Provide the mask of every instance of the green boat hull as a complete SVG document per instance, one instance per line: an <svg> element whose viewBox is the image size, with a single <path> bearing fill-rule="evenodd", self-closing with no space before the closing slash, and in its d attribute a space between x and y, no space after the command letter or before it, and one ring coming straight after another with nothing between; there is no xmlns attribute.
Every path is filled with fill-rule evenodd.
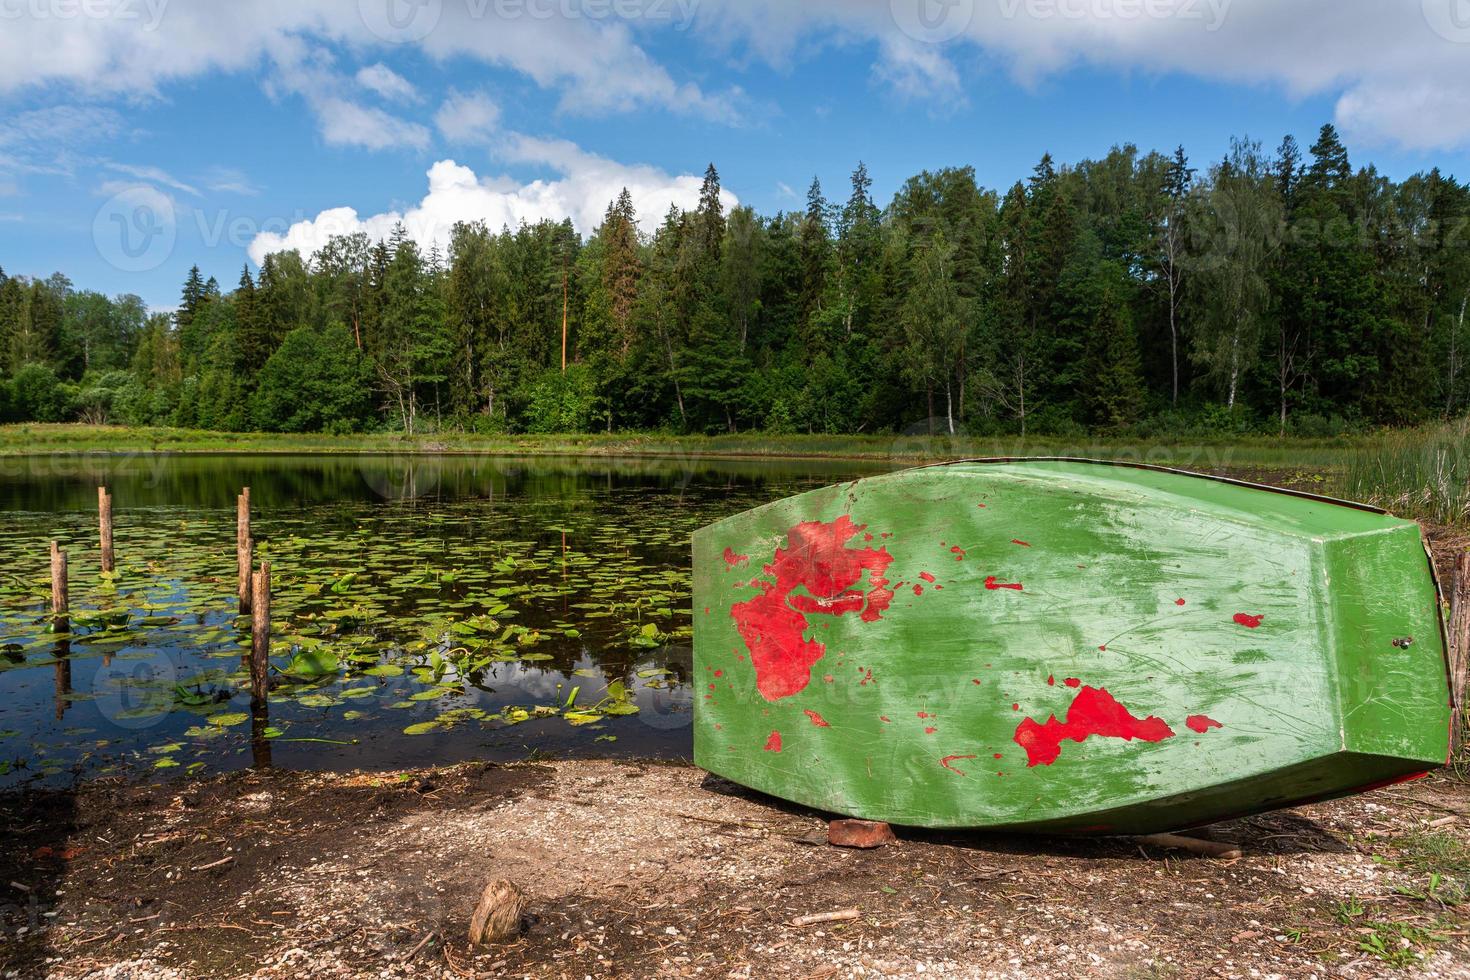
<svg viewBox="0 0 1470 980"><path fill-rule="evenodd" d="M1355 792L1419 775L1447 760L1450 708L1440 598L1417 524L1355 505L1159 469L1061 460L956 463L901 472L806 493L704 528L694 537L695 762L709 771L768 794L835 813L904 825L1098 833L1154 833Z"/></svg>

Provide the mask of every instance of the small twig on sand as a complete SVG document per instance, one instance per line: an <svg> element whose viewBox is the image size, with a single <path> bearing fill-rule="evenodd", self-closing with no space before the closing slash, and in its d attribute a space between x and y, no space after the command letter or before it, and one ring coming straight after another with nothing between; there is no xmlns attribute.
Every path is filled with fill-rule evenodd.
<svg viewBox="0 0 1470 980"><path fill-rule="evenodd" d="M854 908L835 911L805 915L794 918L791 922L792 926L800 927L824 923L855 920L860 917L860 911Z"/></svg>
<svg viewBox="0 0 1470 980"><path fill-rule="evenodd" d="M197 872L208 870L219 867L234 861L236 859L232 856L227 856L219 860L208 864L193 867L189 870Z"/></svg>
<svg viewBox="0 0 1470 980"><path fill-rule="evenodd" d="M425 936L419 942L406 956L404 962L411 962L427 944L438 935L436 931L431 931Z"/></svg>

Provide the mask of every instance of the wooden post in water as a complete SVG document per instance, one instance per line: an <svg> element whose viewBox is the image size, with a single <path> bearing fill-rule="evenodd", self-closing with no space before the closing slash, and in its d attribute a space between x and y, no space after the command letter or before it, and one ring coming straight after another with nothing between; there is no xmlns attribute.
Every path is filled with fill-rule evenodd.
<svg viewBox="0 0 1470 980"><path fill-rule="evenodd" d="M253 541L247 539L243 542L237 544L238 604L240 615L247 615L251 613L253 587L252 582L253 554Z"/></svg>
<svg viewBox="0 0 1470 980"><path fill-rule="evenodd" d="M250 664L252 703L257 706L265 704L268 687L268 670L270 647L270 563L262 562L260 570L253 574L252 631L252 651Z"/></svg>
<svg viewBox="0 0 1470 980"><path fill-rule="evenodd" d="M54 539L50 544L53 628L54 632L69 632L69 617L68 570L66 554Z"/></svg>
<svg viewBox="0 0 1470 980"><path fill-rule="evenodd" d="M242 616L251 613L253 553L253 540L251 534L250 487L245 487L237 497L237 542L238 608Z"/></svg>
<svg viewBox="0 0 1470 980"><path fill-rule="evenodd" d="M101 570L105 573L112 573L115 569L112 497L105 486L98 488L99 524L101 559Z"/></svg>
<svg viewBox="0 0 1470 980"><path fill-rule="evenodd" d="M1452 754L1457 753L1464 743L1466 722L1466 704L1467 682L1470 678L1470 552L1463 552L1457 557L1451 585L1451 604L1449 628L1449 657L1452 692L1451 702L1454 708L1452 728Z"/></svg>

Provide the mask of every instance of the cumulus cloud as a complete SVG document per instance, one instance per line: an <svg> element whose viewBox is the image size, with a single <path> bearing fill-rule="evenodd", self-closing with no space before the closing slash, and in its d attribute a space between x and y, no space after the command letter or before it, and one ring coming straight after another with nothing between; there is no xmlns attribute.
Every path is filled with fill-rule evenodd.
<svg viewBox="0 0 1470 980"><path fill-rule="evenodd" d="M463 93L452 91L435 115L435 122L438 129L445 138L454 142L485 142L495 133L500 117L500 108L485 92Z"/></svg>
<svg viewBox="0 0 1470 980"><path fill-rule="evenodd" d="M674 176L652 166L623 164L590 154L570 142L511 135L501 154L508 162L545 167L557 176L520 183L504 177L486 178L449 158L435 163L428 171L428 192L416 206L364 216L348 206L321 211L315 218L295 223L283 233L263 232L252 241L247 251L257 265L270 253L293 248L308 256L321 248L331 236L363 232L374 240L387 238L400 221L411 237L426 248L435 243L446 250L454 223L481 219L492 228L569 218L582 234L590 233L601 221L608 205L624 187L628 188L644 230L652 231L672 204L691 210L698 202L703 176L683 175ZM722 190L722 201L728 209L739 204L735 196Z"/></svg>

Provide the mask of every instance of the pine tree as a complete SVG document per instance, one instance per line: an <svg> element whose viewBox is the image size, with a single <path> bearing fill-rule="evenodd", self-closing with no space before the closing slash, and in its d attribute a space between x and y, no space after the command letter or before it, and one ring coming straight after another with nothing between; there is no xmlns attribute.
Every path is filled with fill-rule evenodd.
<svg viewBox="0 0 1470 980"><path fill-rule="evenodd" d="M182 291L180 306L175 316L176 324L181 331L187 327L202 304L207 301L208 295L201 271L196 264L191 267Z"/></svg>
<svg viewBox="0 0 1470 980"><path fill-rule="evenodd" d="M717 266L725 233L725 218L720 194L721 190L720 177L712 162L705 173L700 195L697 216L698 233L701 247L712 269Z"/></svg>
<svg viewBox="0 0 1470 980"><path fill-rule="evenodd" d="M601 283L608 300L615 357L626 358L635 340L633 316L637 301L642 264L639 253L639 234L635 209L629 190L624 186L615 201L610 205L601 230L603 248L601 275Z"/></svg>
<svg viewBox="0 0 1470 980"><path fill-rule="evenodd" d="M1137 339L1127 308L1113 289L1106 287L1092 324L1087 352L1086 399L1090 422L1104 431L1117 431L1136 423L1142 416L1146 400Z"/></svg>
<svg viewBox="0 0 1470 980"><path fill-rule="evenodd" d="M1311 147L1312 162L1305 172L1304 181L1311 187L1323 190L1342 189L1352 174L1347 151L1340 139L1334 126L1330 123L1322 125L1317 142Z"/></svg>
<svg viewBox="0 0 1470 980"><path fill-rule="evenodd" d="M249 377L253 377L265 364L271 354L270 339L258 307L255 283L247 263L242 269L241 276L234 294L236 341L240 369Z"/></svg>
<svg viewBox="0 0 1470 980"><path fill-rule="evenodd" d="M830 242L828 226L829 206L822 192L819 179L814 177L807 194L807 208L801 224L798 240L801 274L800 313L801 327L810 336L817 314L821 311L827 283L830 254Z"/></svg>

